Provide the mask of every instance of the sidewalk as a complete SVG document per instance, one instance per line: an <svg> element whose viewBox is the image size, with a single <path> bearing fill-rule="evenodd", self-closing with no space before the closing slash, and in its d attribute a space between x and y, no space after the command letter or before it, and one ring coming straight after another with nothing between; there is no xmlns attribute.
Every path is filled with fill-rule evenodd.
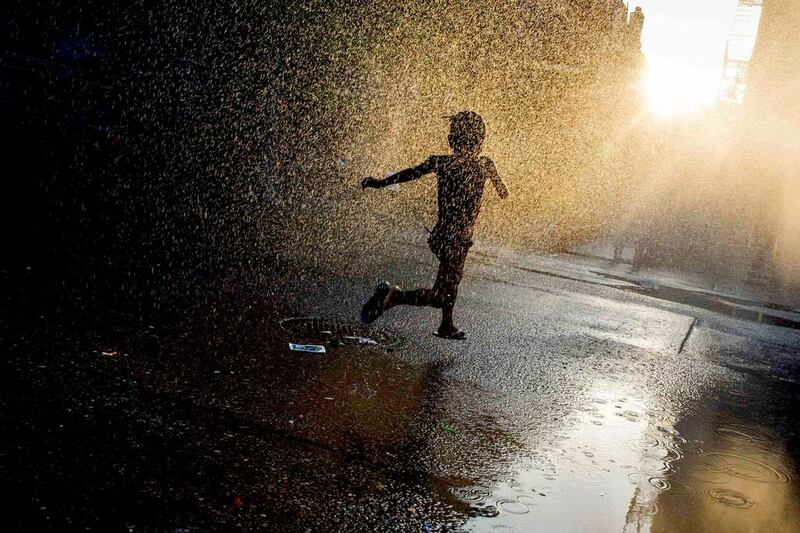
<svg viewBox="0 0 800 533"><path fill-rule="evenodd" d="M788 294L773 291L767 295L761 290L746 287L740 288L718 287L697 274L647 268L634 272L630 264L621 262L615 263L608 257L581 253L553 255L529 254L487 244L474 247L473 254L479 257L488 258L519 268L554 276L632 291L657 298L699 307L746 320L800 329L800 300ZM597 253L594 247L583 251Z"/></svg>

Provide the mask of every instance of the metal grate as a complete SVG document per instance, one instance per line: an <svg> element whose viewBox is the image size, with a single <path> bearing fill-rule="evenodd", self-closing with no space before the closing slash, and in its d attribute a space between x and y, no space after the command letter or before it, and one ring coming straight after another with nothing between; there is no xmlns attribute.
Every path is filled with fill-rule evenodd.
<svg viewBox="0 0 800 533"><path fill-rule="evenodd" d="M395 347L402 344L402 338L392 332L377 328L372 328L356 322L352 322L335 318L311 317L292 317L281 320L280 325L283 329L293 335L299 340L307 340L330 341L341 344L358 345L375 345L383 347Z"/></svg>

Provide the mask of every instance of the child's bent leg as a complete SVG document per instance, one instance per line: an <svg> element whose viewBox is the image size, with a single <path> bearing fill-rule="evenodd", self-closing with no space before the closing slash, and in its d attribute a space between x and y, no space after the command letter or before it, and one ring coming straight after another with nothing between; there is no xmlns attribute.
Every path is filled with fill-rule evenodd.
<svg viewBox="0 0 800 533"><path fill-rule="evenodd" d="M431 289L424 288L408 291L397 291L390 295L387 304L387 309L396 305L424 306L428 307L441 308L444 302L445 287L448 283L449 274L452 269L447 261L440 261L437 273L436 281Z"/></svg>
<svg viewBox="0 0 800 533"><path fill-rule="evenodd" d="M397 305L426 306L435 306L434 290L430 289L417 289L410 291L404 291L400 290L391 295L389 300L387 303L387 309Z"/></svg>
<svg viewBox="0 0 800 533"><path fill-rule="evenodd" d="M380 283L371 300L366 303L362 311L362 320L369 323L379 316L386 310L399 305L424 306L442 309L442 321L436 334L444 338L464 339L464 334L454 325L453 312L459 284L463 276L463 270L466 257L466 249L449 255L441 259L438 270L436 280L432 288L424 288L408 291L404 291L396 286L391 286L385 282Z"/></svg>

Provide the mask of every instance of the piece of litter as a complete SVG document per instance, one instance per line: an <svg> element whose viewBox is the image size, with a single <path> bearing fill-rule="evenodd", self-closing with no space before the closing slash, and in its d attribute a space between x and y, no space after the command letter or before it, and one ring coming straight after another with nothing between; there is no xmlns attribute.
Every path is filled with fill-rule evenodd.
<svg viewBox="0 0 800 533"><path fill-rule="evenodd" d="M289 343L289 347L292 351L296 351L312 353L326 353L325 347L320 345L310 345Z"/></svg>
<svg viewBox="0 0 800 533"><path fill-rule="evenodd" d="M103 356L107 357L114 358L118 357L119 353L116 351L102 351L99 353Z"/></svg>
<svg viewBox="0 0 800 533"><path fill-rule="evenodd" d="M386 189L393 192L396 192L400 190L400 184L393 184L388 186L387 185Z"/></svg>
<svg viewBox="0 0 800 533"><path fill-rule="evenodd" d="M367 337L353 336L344 336L345 339L349 340L353 340L357 341L360 345L376 345L379 343L372 339Z"/></svg>
<svg viewBox="0 0 800 533"><path fill-rule="evenodd" d="M446 424L442 424L442 426L441 426L443 430L452 434L457 434L457 430L454 428Z"/></svg>
<svg viewBox="0 0 800 533"><path fill-rule="evenodd" d="M326 397L323 399L331 401L335 399L332 397Z"/></svg>

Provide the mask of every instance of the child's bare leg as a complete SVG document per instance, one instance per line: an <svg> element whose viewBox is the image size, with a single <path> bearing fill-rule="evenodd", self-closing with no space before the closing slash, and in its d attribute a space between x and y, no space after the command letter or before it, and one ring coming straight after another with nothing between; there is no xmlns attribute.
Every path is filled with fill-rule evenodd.
<svg viewBox="0 0 800 533"><path fill-rule="evenodd" d="M448 333L451 334L458 330L455 326L453 318L453 314L454 304L449 303L442 306L442 318L441 323L439 327L439 333L442 334Z"/></svg>
<svg viewBox="0 0 800 533"><path fill-rule="evenodd" d="M444 338L453 338L460 339L464 338L464 333L455 326L453 317L454 301L452 297L453 291L442 291L435 287L432 289L418 289L410 291L405 291L399 290L390 294L384 308L387 309L397 305L427 306L428 307L441 308L442 312L442 320L436 334Z"/></svg>
<svg viewBox="0 0 800 533"><path fill-rule="evenodd" d="M464 332L458 329L454 323L453 312L458 291L458 286L461 277L459 265L447 265L454 268L446 270L446 275L437 280L435 287L437 298L437 307L440 307L442 311L442 320L437 332L439 337L451 339L461 339L465 338Z"/></svg>
<svg viewBox="0 0 800 533"><path fill-rule="evenodd" d="M377 319L387 310L398 305L429 306L437 307L435 293L432 289L419 289L411 291L404 291L395 285L390 285L387 281L383 281L378 284L373 295L362 307L361 316L362 321L366 323L370 323Z"/></svg>
<svg viewBox="0 0 800 533"><path fill-rule="evenodd" d="M408 291L403 291L398 288L395 292L389 294L389 300L386 305L386 309L399 305L424 306L435 307L435 295L433 289L419 289Z"/></svg>

